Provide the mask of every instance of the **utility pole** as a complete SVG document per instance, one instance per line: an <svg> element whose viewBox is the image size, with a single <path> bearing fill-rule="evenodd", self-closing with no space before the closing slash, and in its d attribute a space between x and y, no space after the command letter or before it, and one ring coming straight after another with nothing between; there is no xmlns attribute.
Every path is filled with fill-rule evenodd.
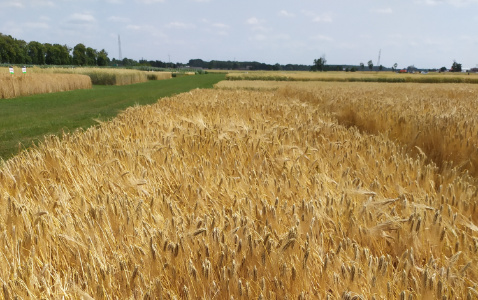
<svg viewBox="0 0 478 300"><path fill-rule="evenodd" d="M381 54L381 50L380 48L378 58L377 67L380 68L380 64Z"/></svg>
<svg viewBox="0 0 478 300"><path fill-rule="evenodd" d="M119 56L119 60L122 61L123 57L122 59L122 55L121 44L120 35L118 35L118 40Z"/></svg>

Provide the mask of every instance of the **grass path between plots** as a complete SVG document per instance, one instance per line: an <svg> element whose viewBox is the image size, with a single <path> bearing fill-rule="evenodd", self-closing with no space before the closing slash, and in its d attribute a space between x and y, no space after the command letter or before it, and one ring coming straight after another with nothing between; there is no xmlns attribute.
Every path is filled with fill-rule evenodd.
<svg viewBox="0 0 478 300"><path fill-rule="evenodd" d="M78 128L87 128L97 123L97 120L107 120L113 118L120 112L128 107L135 105L143 105L155 103L158 99L198 88L212 88L214 84L224 79L226 74L207 74L174 78L167 80L152 81L124 86L95 86L89 90L80 90L38 95L0 100L0 159L7 159L16 154L20 149L31 146L32 144L42 140L45 135L53 134L57 135L64 131L72 131Z"/></svg>

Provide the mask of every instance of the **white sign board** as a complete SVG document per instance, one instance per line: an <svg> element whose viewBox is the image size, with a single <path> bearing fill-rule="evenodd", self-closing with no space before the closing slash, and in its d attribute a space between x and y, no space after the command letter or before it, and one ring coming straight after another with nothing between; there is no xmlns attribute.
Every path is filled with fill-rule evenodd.
<svg viewBox="0 0 478 300"><path fill-rule="evenodd" d="M25 75L26 71L26 67L23 67L22 69L22 73L24 73Z"/></svg>
<svg viewBox="0 0 478 300"><path fill-rule="evenodd" d="M10 67L9 70L10 74L14 74L14 70L13 67Z"/></svg>

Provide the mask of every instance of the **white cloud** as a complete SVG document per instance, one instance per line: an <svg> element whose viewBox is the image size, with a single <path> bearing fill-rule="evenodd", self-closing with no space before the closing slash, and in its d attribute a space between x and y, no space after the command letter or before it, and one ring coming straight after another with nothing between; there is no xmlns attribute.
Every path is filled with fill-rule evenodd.
<svg viewBox="0 0 478 300"><path fill-rule="evenodd" d="M24 32L23 27L17 26L19 25L15 23L17 22L13 22L9 21L2 24L0 24L0 32L14 36L22 34Z"/></svg>
<svg viewBox="0 0 478 300"><path fill-rule="evenodd" d="M372 9L371 12L379 14L392 14L393 12L394 11L390 8L375 8L377 9Z"/></svg>
<svg viewBox="0 0 478 300"><path fill-rule="evenodd" d="M16 8L25 8L25 6L22 2L23 1L18 1L13 1L4 3L0 3L0 7L4 7L9 8L9 7Z"/></svg>
<svg viewBox="0 0 478 300"><path fill-rule="evenodd" d="M291 36L290 38L290 35L286 34L278 34L274 36L273 35L273 39L278 40L290 40Z"/></svg>
<svg viewBox="0 0 478 300"><path fill-rule="evenodd" d="M229 25L221 23L213 23L212 25L213 27L226 29L230 27Z"/></svg>
<svg viewBox="0 0 478 300"><path fill-rule="evenodd" d="M246 20L246 22L247 24L252 25L257 25L261 24L265 22L264 20L259 20L259 19L255 17L252 17Z"/></svg>
<svg viewBox="0 0 478 300"><path fill-rule="evenodd" d="M137 0L135 1L140 3L147 4L162 3L166 1L164 0Z"/></svg>
<svg viewBox="0 0 478 300"><path fill-rule="evenodd" d="M256 41L263 41L267 39L267 36L262 34L257 34L253 35L250 39Z"/></svg>
<svg viewBox="0 0 478 300"><path fill-rule="evenodd" d="M226 24L217 22L212 22L207 19L202 19L201 21L206 24L216 28L226 29L230 28L230 26Z"/></svg>
<svg viewBox="0 0 478 300"><path fill-rule="evenodd" d="M284 17L295 17L295 14L287 11L285 10L281 10L278 15Z"/></svg>
<svg viewBox="0 0 478 300"><path fill-rule="evenodd" d="M332 41L334 40L330 37L325 35L315 35L310 38L311 40L326 41Z"/></svg>
<svg viewBox="0 0 478 300"><path fill-rule="evenodd" d="M421 3L427 5L433 6L441 4L447 4L452 5L457 7L461 7L466 6L472 4L478 4L478 0L416 0L416 2Z"/></svg>
<svg viewBox="0 0 478 300"><path fill-rule="evenodd" d="M113 16L111 16L107 19L110 21L114 22L118 22L125 23L130 22L130 19L125 17Z"/></svg>
<svg viewBox="0 0 478 300"><path fill-rule="evenodd" d="M89 24L96 21L94 17L90 14L74 13L67 18L67 22L77 24Z"/></svg>
<svg viewBox="0 0 478 300"><path fill-rule="evenodd" d="M26 22L24 25L24 27L34 29L49 29L50 27L47 23L41 22Z"/></svg>
<svg viewBox="0 0 478 300"><path fill-rule="evenodd" d="M63 29L74 31L74 32L80 30L85 32L90 31L94 31L97 24L97 22L94 16L88 13L74 13L69 16L60 23L60 27Z"/></svg>
<svg viewBox="0 0 478 300"><path fill-rule="evenodd" d="M195 28L196 26L193 24L186 23L174 21L166 25L167 28L187 29Z"/></svg>
<svg viewBox="0 0 478 300"><path fill-rule="evenodd" d="M212 22L207 19L202 19L201 21L207 25L202 27L206 32L211 33L222 36L226 36L229 35L228 31L227 31L230 27L229 25L222 23L216 22Z"/></svg>
<svg viewBox="0 0 478 300"><path fill-rule="evenodd" d="M317 22L328 23L333 22L333 15L330 13L326 13L318 14L312 11L302 10L302 14L312 19L312 22Z"/></svg>
<svg viewBox="0 0 478 300"><path fill-rule="evenodd" d="M271 29L262 25L266 23L265 20L259 19L255 17L252 17L246 20L246 24L250 25L252 30L266 33L264 32L270 32L271 30Z"/></svg>
<svg viewBox="0 0 478 300"><path fill-rule="evenodd" d="M331 16L327 14L323 14L319 16L315 16L312 21L318 23L318 22L323 23L331 23L333 20Z"/></svg>
<svg viewBox="0 0 478 300"><path fill-rule="evenodd" d="M275 42L282 42L291 40L291 36L288 34L278 33L280 34L269 34L257 33L250 36L249 40L260 42L274 43Z"/></svg>
<svg viewBox="0 0 478 300"><path fill-rule="evenodd" d="M465 35L463 34L458 37L459 40L461 40L465 42L472 43L477 43L478 41L478 37L471 35Z"/></svg>
<svg viewBox="0 0 478 300"><path fill-rule="evenodd" d="M135 25L131 24L129 26L128 24L126 28L129 29L138 31L143 29L143 27L139 25Z"/></svg>
<svg viewBox="0 0 478 300"><path fill-rule="evenodd" d="M217 29L216 34L223 36L228 36L229 34L228 30L230 26L226 24L220 23L215 23L211 24L214 29Z"/></svg>
<svg viewBox="0 0 478 300"><path fill-rule="evenodd" d="M159 31L156 27L149 25L144 25L130 24L125 27L129 30L132 30L137 32L139 34L145 34L149 37L155 37L165 38L169 37L165 34L160 30Z"/></svg>
<svg viewBox="0 0 478 300"><path fill-rule="evenodd" d="M22 9L28 7L33 7L44 6L53 7L55 6L54 1L46 0L15 0L11 1L5 1L4 3L0 3L0 7L7 7Z"/></svg>
<svg viewBox="0 0 478 300"><path fill-rule="evenodd" d="M229 34L228 32L224 30L219 30L221 31L217 31L216 34L220 36L228 36Z"/></svg>
<svg viewBox="0 0 478 300"><path fill-rule="evenodd" d="M54 7L55 5L53 1L36 0L35 1L31 1L33 6L43 6Z"/></svg>

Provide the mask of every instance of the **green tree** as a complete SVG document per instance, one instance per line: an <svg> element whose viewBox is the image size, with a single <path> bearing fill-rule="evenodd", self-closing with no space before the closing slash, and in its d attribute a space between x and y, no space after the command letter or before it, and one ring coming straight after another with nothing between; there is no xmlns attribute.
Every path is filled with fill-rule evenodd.
<svg viewBox="0 0 478 300"><path fill-rule="evenodd" d="M60 65L58 58L57 60L58 55L56 47L54 47L54 45L47 43L44 44L45 52L45 63L49 65Z"/></svg>
<svg viewBox="0 0 478 300"><path fill-rule="evenodd" d="M15 47L15 41L12 36L0 34L0 56L2 59L1 63L16 63L16 60L18 47Z"/></svg>
<svg viewBox="0 0 478 300"><path fill-rule="evenodd" d="M131 59L125 57L124 59L123 57L122 64L124 66L136 66L138 64L135 60Z"/></svg>
<svg viewBox="0 0 478 300"><path fill-rule="evenodd" d="M19 64L31 63L31 59L28 55L27 52L27 48L28 44L23 40L20 40L14 39L14 46L15 56L14 63Z"/></svg>
<svg viewBox="0 0 478 300"><path fill-rule="evenodd" d="M318 59L314 59L314 64L312 68L313 71L324 71L324 69L326 62L325 55L321 55L323 56Z"/></svg>
<svg viewBox="0 0 478 300"><path fill-rule="evenodd" d="M360 65L360 69L363 71L365 67L363 62L361 62Z"/></svg>
<svg viewBox="0 0 478 300"><path fill-rule="evenodd" d="M85 55L86 53L86 65L90 66L94 66L97 65L97 51L94 49L90 47L87 47L86 50Z"/></svg>
<svg viewBox="0 0 478 300"><path fill-rule="evenodd" d="M392 68L394 71L397 69L398 65L399 64L395 63Z"/></svg>
<svg viewBox="0 0 478 300"><path fill-rule="evenodd" d="M30 57L32 65L33 64L41 65L45 64L45 47L44 45L40 43L35 41L32 41L28 43L27 48L27 55Z"/></svg>
<svg viewBox="0 0 478 300"><path fill-rule="evenodd" d="M413 65L411 65L407 67L407 72L410 73L414 73L418 71L418 69Z"/></svg>
<svg viewBox="0 0 478 300"><path fill-rule="evenodd" d="M368 63L368 67L371 72L373 68L373 64L372 60L369 60Z"/></svg>
<svg viewBox="0 0 478 300"><path fill-rule="evenodd" d="M455 61L454 61L451 68L451 72L461 72L462 70L462 64L458 63Z"/></svg>
<svg viewBox="0 0 478 300"><path fill-rule="evenodd" d="M27 55L27 43L22 40L18 40L9 35L4 35L0 33L0 56L1 60L0 63L23 64L31 62L31 58Z"/></svg>
<svg viewBox="0 0 478 300"><path fill-rule="evenodd" d="M53 45L49 44L45 44L45 48L46 56L45 58L46 64L51 65L70 65L72 60L70 55L71 49L66 45L55 44Z"/></svg>
<svg viewBox="0 0 478 300"><path fill-rule="evenodd" d="M103 49L97 54L97 65L100 66L107 66L109 64L110 60L108 57L108 53Z"/></svg>
<svg viewBox="0 0 478 300"><path fill-rule="evenodd" d="M80 43L73 48L73 54L72 63L76 65L83 66L87 64L86 48L84 44Z"/></svg>
<svg viewBox="0 0 478 300"><path fill-rule="evenodd" d="M9 50L10 46L10 44L8 41L8 36L6 36L2 34L0 34L0 63L10 63L10 59L11 51Z"/></svg>
<svg viewBox="0 0 478 300"><path fill-rule="evenodd" d="M57 51L59 54L59 58L58 58L61 65L67 65L71 64L72 60L72 56L70 54L72 50L71 48L66 45L55 44L53 45L57 50Z"/></svg>

